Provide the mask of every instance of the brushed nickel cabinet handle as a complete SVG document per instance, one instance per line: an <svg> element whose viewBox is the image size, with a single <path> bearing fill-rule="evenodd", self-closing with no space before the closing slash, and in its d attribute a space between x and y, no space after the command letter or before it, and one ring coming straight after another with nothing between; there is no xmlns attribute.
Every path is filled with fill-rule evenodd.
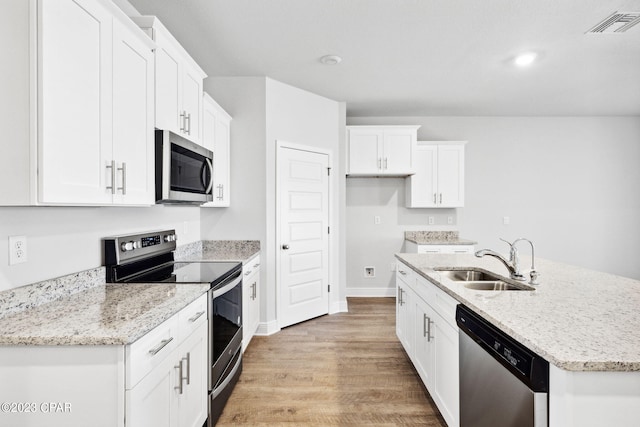
<svg viewBox="0 0 640 427"><path fill-rule="evenodd" d="M110 165L106 165L106 169L111 169L111 184L110 186L106 186L106 189L110 189L111 190L111 194L115 194L116 192L115 180L116 176L116 165L114 160L112 160Z"/></svg>
<svg viewBox="0 0 640 427"><path fill-rule="evenodd" d="M183 383L182 385L183 377L183 367L182 362L182 358L179 363L179 364L174 366L175 369L178 369L178 385L174 387L174 389L179 390L179 394L183 394Z"/></svg>
<svg viewBox="0 0 640 427"><path fill-rule="evenodd" d="M198 312L192 317L187 320L192 323L196 321L199 318L205 313L205 311L202 311Z"/></svg>
<svg viewBox="0 0 640 427"><path fill-rule="evenodd" d="M442 193L440 193L439 198L439 203L442 204Z"/></svg>
<svg viewBox="0 0 640 427"><path fill-rule="evenodd" d="M427 320L427 333L426 338L427 336L427 341L430 342L432 338L434 338L435 337L431 336L431 324L433 323L429 317L425 315L425 316Z"/></svg>
<svg viewBox="0 0 640 427"><path fill-rule="evenodd" d="M180 114L181 124L180 131L184 133L186 133L186 111L182 111Z"/></svg>
<svg viewBox="0 0 640 427"><path fill-rule="evenodd" d="M435 192L433 195L433 201L434 205L437 204L437 195Z"/></svg>
<svg viewBox="0 0 640 427"><path fill-rule="evenodd" d="M184 361L185 359L187 364L186 375L187 373L186 380L188 386L190 383L190 352L187 352L186 358L183 358Z"/></svg>
<svg viewBox="0 0 640 427"><path fill-rule="evenodd" d="M165 339L160 342L157 346L149 350L149 354L152 356L156 355L159 352L168 344L173 340L173 337L169 337L168 339Z"/></svg>
<svg viewBox="0 0 640 427"><path fill-rule="evenodd" d="M122 171L122 186L117 189L122 191L122 195L126 195L126 164L124 161L122 164L122 167L116 168L119 170L117 171Z"/></svg>

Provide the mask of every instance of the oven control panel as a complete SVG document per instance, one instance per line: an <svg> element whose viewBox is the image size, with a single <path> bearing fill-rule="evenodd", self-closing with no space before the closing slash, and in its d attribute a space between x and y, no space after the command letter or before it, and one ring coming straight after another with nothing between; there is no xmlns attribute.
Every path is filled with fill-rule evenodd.
<svg viewBox="0 0 640 427"><path fill-rule="evenodd" d="M132 235L126 235L110 237L104 239L104 253L106 266L118 265L134 261L142 257L147 257L169 252L175 250L177 237L174 230L165 230L161 231L151 232Z"/></svg>

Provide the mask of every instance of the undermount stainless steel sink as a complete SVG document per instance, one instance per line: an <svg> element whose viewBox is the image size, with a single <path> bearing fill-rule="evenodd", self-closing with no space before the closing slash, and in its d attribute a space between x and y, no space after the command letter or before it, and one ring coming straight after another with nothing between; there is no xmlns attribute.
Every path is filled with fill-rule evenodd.
<svg viewBox="0 0 640 427"><path fill-rule="evenodd" d="M484 271L470 270L437 270L440 274L454 281L476 282L493 281L499 281L503 279L498 276Z"/></svg>
<svg viewBox="0 0 640 427"><path fill-rule="evenodd" d="M459 282L463 282L463 286L469 289L488 291L502 291L521 290L530 291L536 289L523 283L520 283L483 270L469 269L442 269L436 268L435 271L447 278L453 281Z"/></svg>
<svg viewBox="0 0 640 427"><path fill-rule="evenodd" d="M533 290L533 288L529 288L527 285L518 286L502 281L470 281L464 283L464 286L469 289L477 290L490 291L500 291L523 290Z"/></svg>

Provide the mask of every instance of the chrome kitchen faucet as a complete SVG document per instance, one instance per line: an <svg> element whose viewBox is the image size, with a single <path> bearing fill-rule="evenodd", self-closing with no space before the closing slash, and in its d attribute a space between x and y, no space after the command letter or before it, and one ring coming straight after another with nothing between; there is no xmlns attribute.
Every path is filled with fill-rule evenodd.
<svg viewBox="0 0 640 427"><path fill-rule="evenodd" d="M509 271L511 278L520 281L525 281L526 277L520 272L519 259L516 244L521 241L527 241L531 246L531 267L529 284L534 285L538 284L537 279L539 274L535 269L534 246L531 240L524 238L519 238L511 243L504 239L499 238L510 246L510 256L509 260L500 254L490 249L484 249L480 250L475 253L476 257L482 257L486 255L495 257L503 263Z"/></svg>

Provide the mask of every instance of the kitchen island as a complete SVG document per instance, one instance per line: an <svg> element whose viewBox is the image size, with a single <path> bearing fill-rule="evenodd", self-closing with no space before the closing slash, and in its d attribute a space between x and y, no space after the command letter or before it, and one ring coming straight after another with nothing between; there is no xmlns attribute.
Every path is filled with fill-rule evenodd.
<svg viewBox="0 0 640 427"><path fill-rule="evenodd" d="M469 267L487 270L504 276L508 274L502 263L491 257L478 258L472 255L458 255L396 254L397 258L417 274L503 331L547 360L551 365L550 371L549 416L551 426L567 426L636 425L640 415L640 331L637 326L640 322L640 281L545 260L536 260L537 269L540 273L539 283L533 291L483 291L470 289L438 272L438 268L464 269ZM523 257L522 264L527 266L527 260Z"/></svg>

